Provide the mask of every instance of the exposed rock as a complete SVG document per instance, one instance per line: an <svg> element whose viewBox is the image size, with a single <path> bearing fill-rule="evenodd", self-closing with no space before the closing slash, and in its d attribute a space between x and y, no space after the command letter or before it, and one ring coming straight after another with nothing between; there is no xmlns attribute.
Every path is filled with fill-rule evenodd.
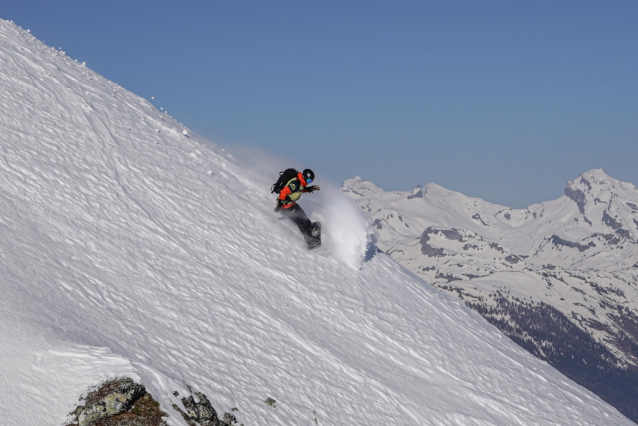
<svg viewBox="0 0 638 426"><path fill-rule="evenodd" d="M484 226L488 226L482 219L480 215L477 213L473 215L472 214L472 219L474 219L480 221Z"/></svg>
<svg viewBox="0 0 638 426"><path fill-rule="evenodd" d="M447 274L437 273L435 277L438 280L446 280L447 282L456 281L462 281L462 278L454 276L453 274Z"/></svg>
<svg viewBox="0 0 638 426"><path fill-rule="evenodd" d="M430 234L436 233L439 231L434 230L429 226L423 233L420 239L421 249L421 253L429 257L441 257L445 256L442 248L435 248L429 245L428 242L430 239Z"/></svg>
<svg viewBox="0 0 638 426"><path fill-rule="evenodd" d="M553 236L549 239L555 246L564 246L573 248L577 248L581 252L582 252L596 246L595 243L591 242L587 245L583 245L578 243L568 241L561 238L556 235L551 235Z"/></svg>
<svg viewBox="0 0 638 426"><path fill-rule="evenodd" d="M167 415L160 411L159 404L146 391L143 385L135 383L129 378L123 378L105 382L96 390L89 393L84 399L84 405L80 406L72 413L75 421L70 425L87 426L162 426L166 424L161 418Z"/></svg>
<svg viewBox="0 0 638 426"><path fill-rule="evenodd" d="M574 201L577 205L581 214L585 215L585 210L586 198L585 194L582 190L573 188L571 182L565 187L565 195ZM590 183L586 179L585 182ZM590 187L591 190L591 186Z"/></svg>
<svg viewBox="0 0 638 426"><path fill-rule="evenodd" d="M589 191L593 191L591 190L593 189L591 183L584 177L582 175L580 180L582 184L586 185Z"/></svg>
<svg viewBox="0 0 638 426"><path fill-rule="evenodd" d="M505 256L505 260L511 264L516 264L522 261L519 257L519 256L514 255L510 255L506 257Z"/></svg>
<svg viewBox="0 0 638 426"><path fill-rule="evenodd" d="M104 383L96 390L89 393L84 399L84 405L79 406L72 414L73 420L68 426L168 426L163 418L168 415L160 410L160 404L147 393L143 385L134 382L129 378L122 378ZM224 413L223 419L220 420L210 402L204 394L195 391L194 395L182 398L186 413L177 405L173 403L173 408L178 411L190 426L231 426L237 423L235 416L229 413ZM174 391L173 396L179 397L179 393ZM231 411L237 411L234 407Z"/></svg>
<svg viewBox="0 0 638 426"><path fill-rule="evenodd" d="M631 239L631 233L627 230L622 228L622 224L612 217L605 211L603 214L603 222L608 226L615 230L617 234L618 234L628 239Z"/></svg>
<svg viewBox="0 0 638 426"><path fill-rule="evenodd" d="M452 228L454 229L446 230L441 230L441 232L447 239L451 240L455 240L460 242L464 242L462 235L457 231L459 230Z"/></svg>
<svg viewBox="0 0 638 426"><path fill-rule="evenodd" d="M617 221L608 214L606 210L603 213L603 222L608 226L615 230L621 228L622 224Z"/></svg>
<svg viewBox="0 0 638 426"><path fill-rule="evenodd" d="M264 402L268 405L274 408L276 408L276 400L270 397L268 397Z"/></svg>
<svg viewBox="0 0 638 426"><path fill-rule="evenodd" d="M435 248L426 243L422 243L422 249L421 247L422 254L423 254L429 257L443 257L445 256L444 252L442 248Z"/></svg>
<svg viewBox="0 0 638 426"><path fill-rule="evenodd" d="M599 237L605 240L608 244L617 245L622 240L617 235L611 234L599 234L597 233L592 235L592 237Z"/></svg>
<svg viewBox="0 0 638 426"><path fill-rule="evenodd" d="M627 205L627 206L631 208L634 212L638 212L638 205L637 205L629 202L625 204Z"/></svg>
<svg viewBox="0 0 638 426"><path fill-rule="evenodd" d="M224 413L223 419L220 420L215 409L212 406L210 402L204 394L196 391L193 395L180 399L186 410L185 413L178 405L174 404L173 408L178 411L190 426L231 426L237 423L236 417L230 413ZM179 396L179 392L174 392L175 397ZM237 411L237 408L232 408L231 411Z"/></svg>
<svg viewBox="0 0 638 426"><path fill-rule="evenodd" d="M625 229L621 228L620 228L616 230L616 233L627 239L631 239L631 235L629 231Z"/></svg>
<svg viewBox="0 0 638 426"><path fill-rule="evenodd" d="M188 397L182 398L182 402L187 411L187 415L191 421L195 421L203 426L221 426L222 424L215 410L212 406L210 402L204 394L199 392L195 392L195 396L197 397L197 402L192 395Z"/></svg>
<svg viewBox="0 0 638 426"><path fill-rule="evenodd" d="M511 220L511 216L510 213L505 213L504 216L507 220Z"/></svg>
<svg viewBox="0 0 638 426"><path fill-rule="evenodd" d="M424 198L422 197L426 194L425 193L419 184L417 186L413 191L413 193L407 196L407 199Z"/></svg>
<svg viewBox="0 0 638 426"><path fill-rule="evenodd" d="M462 274L470 279L473 279L483 277L480 275L466 273Z"/></svg>
<svg viewBox="0 0 638 426"><path fill-rule="evenodd" d="M494 249L502 253L505 253L505 250L497 243L493 243L495 242L489 244L490 248Z"/></svg>

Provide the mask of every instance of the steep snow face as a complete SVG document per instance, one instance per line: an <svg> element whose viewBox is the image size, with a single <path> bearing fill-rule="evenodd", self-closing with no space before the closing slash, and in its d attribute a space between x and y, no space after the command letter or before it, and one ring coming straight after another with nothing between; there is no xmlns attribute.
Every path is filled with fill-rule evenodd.
<svg viewBox="0 0 638 426"><path fill-rule="evenodd" d="M453 299L437 291L380 253L362 263L367 239L366 222L345 198L305 196L302 202L312 217L325 219L325 248L308 253L296 229L275 215L267 181L260 183L226 152L192 133L145 101L40 42L11 23L0 20L0 198L0 304L0 408L4 425L60 425L81 394L104 379L125 375L143 382L169 415L170 425L186 424L172 408L174 390L184 393L186 385L205 393L220 412L236 407L239 422L247 425L375 424L432 425L590 424L632 424L617 411L509 341L485 321ZM263 403L268 397L277 400L276 409Z"/></svg>

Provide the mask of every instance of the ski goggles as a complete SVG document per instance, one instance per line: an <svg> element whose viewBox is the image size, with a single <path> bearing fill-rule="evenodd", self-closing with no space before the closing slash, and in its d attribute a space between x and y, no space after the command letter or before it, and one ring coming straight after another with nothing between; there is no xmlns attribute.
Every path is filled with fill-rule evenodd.
<svg viewBox="0 0 638 426"><path fill-rule="evenodd" d="M306 179L306 182L309 184L313 182L313 179Z"/></svg>

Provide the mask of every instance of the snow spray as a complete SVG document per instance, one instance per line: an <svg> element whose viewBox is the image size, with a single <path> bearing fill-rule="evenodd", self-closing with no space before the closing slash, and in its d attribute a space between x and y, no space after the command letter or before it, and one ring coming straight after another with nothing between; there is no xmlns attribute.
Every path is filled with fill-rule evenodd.
<svg viewBox="0 0 638 426"><path fill-rule="evenodd" d="M351 200L346 197L339 189L325 185L320 192L322 196L312 203L313 209L310 220L322 222L322 244L330 249L331 256L342 263L355 269L360 269L369 243L372 237L372 229L360 208ZM316 193L305 198L312 198Z"/></svg>

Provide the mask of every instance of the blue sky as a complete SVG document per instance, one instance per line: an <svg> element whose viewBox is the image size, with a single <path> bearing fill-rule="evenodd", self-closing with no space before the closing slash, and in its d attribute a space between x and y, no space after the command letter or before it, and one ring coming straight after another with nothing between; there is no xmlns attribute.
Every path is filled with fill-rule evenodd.
<svg viewBox="0 0 638 426"><path fill-rule="evenodd" d="M604 167L614 178L638 183L638 1L623 1L346 1L106 1L7 1L3 2L0 18L13 20L50 46L61 47L68 55L135 93L150 100L195 131L221 144L255 147L294 160L296 165L313 168L319 176L337 183L356 174L388 190L406 190L429 182L515 208L561 196L566 182L592 168Z"/></svg>

